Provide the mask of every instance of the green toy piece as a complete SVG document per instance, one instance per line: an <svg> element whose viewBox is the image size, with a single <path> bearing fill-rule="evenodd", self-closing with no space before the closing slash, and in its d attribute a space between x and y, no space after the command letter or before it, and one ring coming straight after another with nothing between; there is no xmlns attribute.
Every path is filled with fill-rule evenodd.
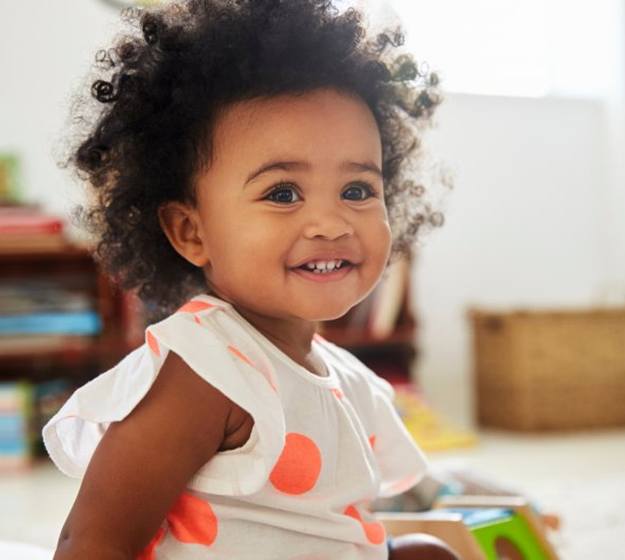
<svg viewBox="0 0 625 560"><path fill-rule="evenodd" d="M384 525L388 533L393 536L419 532L431 534L446 542L464 560L558 560L559 556L546 534L547 525L523 496L475 496L448 496L437 500L433 509L423 512L377 512L376 516Z"/></svg>
<svg viewBox="0 0 625 560"><path fill-rule="evenodd" d="M486 555L487 560L500 560L504 558L508 560L549 560L540 543L526 521L512 509L502 508L453 508L444 511L449 511L462 514L465 523Z"/></svg>

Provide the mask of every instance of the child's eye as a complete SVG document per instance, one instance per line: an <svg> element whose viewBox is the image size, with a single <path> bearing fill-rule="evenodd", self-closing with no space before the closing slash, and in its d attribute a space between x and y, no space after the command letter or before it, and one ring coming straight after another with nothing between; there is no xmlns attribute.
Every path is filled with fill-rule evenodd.
<svg viewBox="0 0 625 560"><path fill-rule="evenodd" d="M279 183L265 198L274 202L287 203L296 202L290 198L288 193L298 193L289 183ZM365 193L366 197L364 198L350 198L350 200L360 201L368 199L368 198L377 196L373 188L369 184L360 182L358 183L354 183L347 188L343 193L360 190L360 191Z"/></svg>
<svg viewBox="0 0 625 560"><path fill-rule="evenodd" d="M375 190L367 183L361 182L354 183L344 192L348 192L354 189L360 188L367 196L365 198L359 198L354 200L365 200L369 198L377 196Z"/></svg>
<svg viewBox="0 0 625 560"><path fill-rule="evenodd" d="M271 191L265 198L273 202L277 202L286 203L295 202L292 200L288 200L288 192L297 192L290 184L286 183L280 183L274 187ZM281 196L279 199L271 198L275 195L279 195L282 193L287 193L287 196Z"/></svg>

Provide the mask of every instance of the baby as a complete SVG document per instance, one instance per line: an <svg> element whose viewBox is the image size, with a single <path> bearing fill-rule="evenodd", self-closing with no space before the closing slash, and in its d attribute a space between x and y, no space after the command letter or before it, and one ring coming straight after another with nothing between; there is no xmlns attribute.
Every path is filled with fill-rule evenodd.
<svg viewBox="0 0 625 560"><path fill-rule="evenodd" d="M123 35L112 49L97 54L98 67L111 75L95 80L90 93L102 106L93 125L81 115L88 130L68 160L92 189L91 205L80 214L85 225L98 237L96 256L125 289L136 289L152 313L143 344L114 367L78 389L42 430L48 454L64 473L84 479L59 539L55 560L176 559L335 560L449 560L457 557L441 541L418 533L390 540L367 506L377 497L399 494L416 484L427 470L425 461L392 406L393 388L350 353L315 333L319 322L339 318L370 294L393 258L407 251L422 228L441 219L425 203L414 205L423 188L399 179L402 167L419 144L409 122L426 122L437 103L435 75L420 75L411 56L389 54L402 42L401 32L384 32L367 41L358 10L340 11L325 0L192 0L125 14L142 32Z"/></svg>

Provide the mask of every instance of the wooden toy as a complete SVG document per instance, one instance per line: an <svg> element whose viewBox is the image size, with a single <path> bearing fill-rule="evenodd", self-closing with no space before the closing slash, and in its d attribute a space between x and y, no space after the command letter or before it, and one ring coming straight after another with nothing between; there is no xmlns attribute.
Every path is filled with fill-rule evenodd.
<svg viewBox="0 0 625 560"><path fill-rule="evenodd" d="M440 499L432 510L420 513L404 512L400 513L380 512L375 515L384 525L388 533L393 536L414 532L422 532L436 536L448 544L465 560L558 560L557 554L545 534L546 525L524 498L516 496L455 496Z"/></svg>

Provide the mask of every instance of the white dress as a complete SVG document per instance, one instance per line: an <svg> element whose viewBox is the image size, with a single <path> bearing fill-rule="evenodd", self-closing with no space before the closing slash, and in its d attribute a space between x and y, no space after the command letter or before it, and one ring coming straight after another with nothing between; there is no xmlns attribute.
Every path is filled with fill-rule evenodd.
<svg viewBox="0 0 625 560"><path fill-rule="evenodd" d="M254 423L249 440L239 448L219 452L194 475L151 542L138 558L142 560L248 559L263 560L377 560L387 558L386 535L366 507L374 498L399 494L416 484L426 472L426 460L405 428L392 405L393 388L346 350L315 334L312 344L313 359L328 376L317 376L291 359L237 312L231 304L213 296L199 294L167 318L146 328L146 342L109 370L77 389L55 416L43 427L43 439L50 457L64 474L81 478L100 439L111 422L120 421L141 401L154 381L170 349L180 356L196 373L252 415Z"/></svg>

